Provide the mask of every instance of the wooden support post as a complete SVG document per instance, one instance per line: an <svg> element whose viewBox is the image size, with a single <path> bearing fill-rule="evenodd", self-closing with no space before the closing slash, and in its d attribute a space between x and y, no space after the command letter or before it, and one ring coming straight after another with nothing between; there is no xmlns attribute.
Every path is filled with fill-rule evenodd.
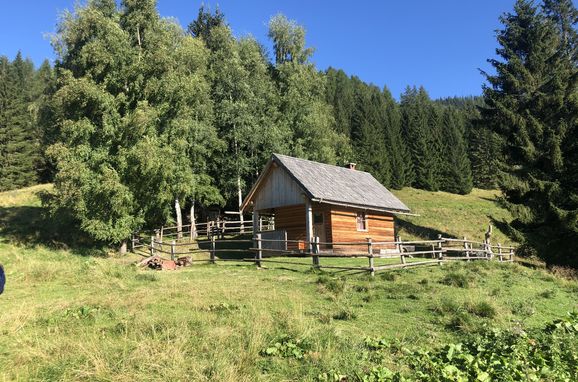
<svg viewBox="0 0 578 382"><path fill-rule="evenodd" d="M438 234L438 247L439 251L438 258L439 260L438 265L442 266L443 256L443 238L441 234Z"/></svg>
<svg viewBox="0 0 578 382"><path fill-rule="evenodd" d="M195 226L192 222L190 226L189 242L192 243L194 238L194 234Z"/></svg>
<svg viewBox="0 0 578 382"><path fill-rule="evenodd" d="M135 233L132 233L131 236L131 252L134 253L135 243Z"/></svg>
<svg viewBox="0 0 578 382"><path fill-rule="evenodd" d="M503 261L502 251L501 244L502 243L499 243L497 244L498 248L498 261L501 262Z"/></svg>
<svg viewBox="0 0 578 382"><path fill-rule="evenodd" d="M514 261L514 250L512 249L510 249L509 256L509 261L512 262Z"/></svg>
<svg viewBox="0 0 578 382"><path fill-rule="evenodd" d="M312 245L313 251L312 255L313 267L317 269L318 269L320 264L319 258L318 253L319 255L319 237L315 236L317 237L312 238L313 242L313 247Z"/></svg>
<svg viewBox="0 0 578 382"><path fill-rule="evenodd" d="M164 228L165 227L161 226L160 233L159 241L162 243L163 242Z"/></svg>
<svg viewBox="0 0 578 382"><path fill-rule="evenodd" d="M306 237L308 242L308 246L307 246L309 253L311 253L313 249L313 241L312 243L313 235L313 220L312 207L311 202L308 197L304 196L305 197L306 219Z"/></svg>
<svg viewBox="0 0 578 382"><path fill-rule="evenodd" d="M465 235L463 238L463 244L465 251L465 257L469 258L470 256L470 252L468 251L469 247L468 243L467 242L467 238ZM468 262L471 260L467 259Z"/></svg>
<svg viewBox="0 0 578 382"><path fill-rule="evenodd" d="M398 246L400 255L400 260L402 264L405 264L405 257L403 253L404 249L403 247L403 243L400 237L398 235L399 242Z"/></svg>
<svg viewBox="0 0 578 382"><path fill-rule="evenodd" d="M155 250L154 246L155 240L155 236L153 235L150 240L151 240L150 245L150 252L151 256L154 256Z"/></svg>
<svg viewBox="0 0 578 382"><path fill-rule="evenodd" d="M373 250L372 238L368 236L367 241L368 251L369 267L370 271L370 275L373 276L375 275L374 263Z"/></svg>
<svg viewBox="0 0 578 382"><path fill-rule="evenodd" d="M175 251L176 242L174 239L171 243L171 249L170 247L171 256L171 260L175 261L175 255L176 249Z"/></svg>
<svg viewBox="0 0 578 382"><path fill-rule="evenodd" d="M257 250L256 255L256 266L260 268L261 267L262 253L262 242L261 233L257 233L255 236L256 246Z"/></svg>
<svg viewBox="0 0 578 382"><path fill-rule="evenodd" d="M216 254L216 247L215 236L213 235L211 235L211 245L210 258L210 262L213 264L215 264Z"/></svg>
<svg viewBox="0 0 578 382"><path fill-rule="evenodd" d="M400 236L396 236L395 239L396 244L395 245L397 251L401 253L401 238Z"/></svg>

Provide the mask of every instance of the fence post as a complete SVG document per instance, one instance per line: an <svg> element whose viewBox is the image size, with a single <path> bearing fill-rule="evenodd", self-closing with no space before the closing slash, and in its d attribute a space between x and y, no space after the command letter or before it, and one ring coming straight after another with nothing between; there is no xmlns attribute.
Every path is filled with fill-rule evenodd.
<svg viewBox="0 0 578 382"><path fill-rule="evenodd" d="M216 256L215 253L216 249L215 236L213 235L211 235L211 245L210 258L210 262L213 264L215 264L215 260Z"/></svg>
<svg viewBox="0 0 578 382"><path fill-rule="evenodd" d="M161 243L163 242L164 228L165 227L161 226L160 231L160 235L159 239Z"/></svg>
<svg viewBox="0 0 578 382"><path fill-rule="evenodd" d="M509 260L510 262L514 262L514 250L512 249L510 249L509 256Z"/></svg>
<svg viewBox="0 0 578 382"><path fill-rule="evenodd" d="M261 233L257 233L255 237L256 242L257 246L256 261L256 266L260 268L261 267L262 253L262 244Z"/></svg>
<svg viewBox="0 0 578 382"><path fill-rule="evenodd" d="M155 241L155 237L156 236L152 235L150 241L150 252L151 256L154 256L155 249L154 246Z"/></svg>
<svg viewBox="0 0 578 382"><path fill-rule="evenodd" d="M502 262L503 260L502 252L501 243L499 243L497 244L498 250L498 258L499 262Z"/></svg>
<svg viewBox="0 0 578 382"><path fill-rule="evenodd" d="M135 233L133 233L135 232L131 233L131 252L134 253L135 241Z"/></svg>
<svg viewBox="0 0 578 382"><path fill-rule="evenodd" d="M440 234L438 234L438 245L439 253L438 257L440 261L439 260L438 265L442 266L443 256L443 241L444 243L443 236Z"/></svg>
<svg viewBox="0 0 578 382"><path fill-rule="evenodd" d="M398 236L398 240L399 242L398 246L400 255L400 260L402 264L405 264L405 257L403 253L403 243L401 239L402 238Z"/></svg>
<svg viewBox="0 0 578 382"><path fill-rule="evenodd" d="M401 248L400 241L401 243L401 238L400 236L396 236L395 239L396 244L395 245L396 250L401 253Z"/></svg>
<svg viewBox="0 0 578 382"><path fill-rule="evenodd" d="M467 242L467 237L465 236L463 236L463 245L465 250L465 254L466 258L469 258L465 261L469 262L470 253L469 250L468 252L469 246Z"/></svg>
<svg viewBox="0 0 578 382"><path fill-rule="evenodd" d="M317 236L311 239L313 239L313 247L312 245L313 252L312 256L313 266L314 268L319 269L320 262L319 261L319 255L318 257L319 251L319 237Z"/></svg>
<svg viewBox="0 0 578 382"><path fill-rule="evenodd" d="M368 253L369 265L370 271L370 275L373 276L375 275L374 263L373 250L372 238L370 237L367 238Z"/></svg>
<svg viewBox="0 0 578 382"><path fill-rule="evenodd" d="M175 261L175 251L176 253L175 248L176 242L174 239L171 243L171 249L170 247L171 256L171 260Z"/></svg>

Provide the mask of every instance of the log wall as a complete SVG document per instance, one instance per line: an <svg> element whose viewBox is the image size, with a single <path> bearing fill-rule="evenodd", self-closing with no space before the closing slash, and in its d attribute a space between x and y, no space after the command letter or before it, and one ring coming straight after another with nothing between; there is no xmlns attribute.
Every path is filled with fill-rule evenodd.
<svg viewBox="0 0 578 382"><path fill-rule="evenodd" d="M344 207L342 208L333 206L331 209L331 241L336 243L343 242L361 242L366 241L369 236L373 242L391 242L395 241L395 234L394 219L393 215L366 212L367 224L367 230L361 231L357 229L357 222L356 218L358 210ZM360 252L361 249L367 251L367 247L360 248L343 245L345 246L334 246L334 251L339 252ZM395 246L374 245L374 252L378 254L380 249L390 249Z"/></svg>

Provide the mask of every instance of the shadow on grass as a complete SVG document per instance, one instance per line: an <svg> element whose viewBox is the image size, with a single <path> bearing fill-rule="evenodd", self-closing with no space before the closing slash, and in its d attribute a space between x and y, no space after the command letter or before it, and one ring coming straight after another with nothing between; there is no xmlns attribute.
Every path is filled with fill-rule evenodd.
<svg viewBox="0 0 578 382"><path fill-rule="evenodd" d="M408 221L400 219L396 219L396 223L399 228L410 234L421 238L429 240L434 240L438 238L438 235L448 238L457 238L457 237L446 232L429 227L420 226Z"/></svg>
<svg viewBox="0 0 578 382"><path fill-rule="evenodd" d="M224 239L215 240L215 248L217 251L216 256L221 259L226 260L238 260L240 261L245 258L251 258L256 255L250 250L253 246L251 239L253 237L249 234L242 235L239 235L228 237ZM208 241L203 241L198 243L199 249L209 252L211 249L211 243ZM239 242L239 240L244 240L243 242Z"/></svg>
<svg viewBox="0 0 578 382"><path fill-rule="evenodd" d="M12 207L0 207L0 237L9 242L28 247L32 247L40 245L56 249L65 249L82 256L105 256L107 247L101 243L97 243L91 240L79 230L78 225L69 217L62 214L51 216L45 207L35 206L14 206Z"/></svg>

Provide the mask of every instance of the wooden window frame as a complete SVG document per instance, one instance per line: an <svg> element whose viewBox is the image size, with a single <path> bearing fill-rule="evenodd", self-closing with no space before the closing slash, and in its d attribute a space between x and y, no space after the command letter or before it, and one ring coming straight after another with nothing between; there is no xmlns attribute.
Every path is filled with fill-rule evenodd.
<svg viewBox="0 0 578 382"><path fill-rule="evenodd" d="M356 214L356 227L358 232L368 232L368 222L367 213L364 211L357 211ZM361 224L360 223L361 221L363 228L360 228Z"/></svg>

